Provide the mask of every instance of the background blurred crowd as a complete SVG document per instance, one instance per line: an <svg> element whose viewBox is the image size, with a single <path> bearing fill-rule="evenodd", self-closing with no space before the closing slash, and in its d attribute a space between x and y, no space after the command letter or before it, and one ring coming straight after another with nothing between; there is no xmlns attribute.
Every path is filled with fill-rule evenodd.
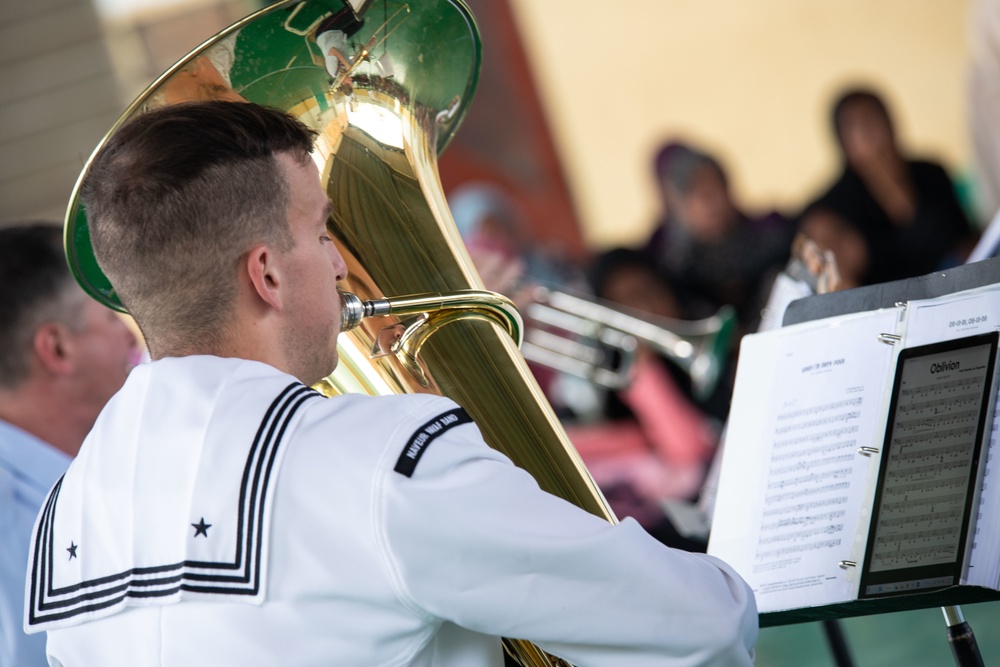
<svg viewBox="0 0 1000 667"><path fill-rule="evenodd" d="M646 242L635 247L606 250L583 263L568 261L559 249L533 240L515 204L494 184L471 184L450 195L453 215L487 287L511 296L525 310L535 284L581 294L670 327L673 321L705 321L731 309L735 314L735 335L728 339L723 374L709 395L697 395L690 376L671 357L640 339L625 387L597 388L535 364L536 375L567 427L568 433L619 517L632 516L667 542L695 550L705 546L678 535L664 508L671 501L698 501L726 420L741 335L758 330L776 279L794 263L803 266L802 243L831 260L836 279L824 289L843 289L908 278L963 263L979 238L948 174L935 160L906 154L897 137L891 112L878 91L862 88L845 89L832 104L830 121L842 163L839 175L819 192L805 193L798 211L748 211L733 196L726 168L709 152L680 138L667 141L654 155L653 170L663 206Z"/></svg>

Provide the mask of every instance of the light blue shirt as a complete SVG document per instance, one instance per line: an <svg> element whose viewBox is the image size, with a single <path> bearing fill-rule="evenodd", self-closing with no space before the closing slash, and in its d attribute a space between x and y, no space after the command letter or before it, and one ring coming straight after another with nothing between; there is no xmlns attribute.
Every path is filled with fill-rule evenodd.
<svg viewBox="0 0 1000 667"><path fill-rule="evenodd" d="M0 667L31 667L47 665L45 654L45 633L29 636L23 632L23 603L29 541L36 516L50 488L69 466L71 458L59 450L28 433L0 419Z"/></svg>

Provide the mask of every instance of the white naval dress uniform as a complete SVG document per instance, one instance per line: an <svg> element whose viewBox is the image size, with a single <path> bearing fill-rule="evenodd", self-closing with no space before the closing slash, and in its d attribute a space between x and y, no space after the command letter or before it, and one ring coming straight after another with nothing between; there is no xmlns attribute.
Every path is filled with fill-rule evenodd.
<svg viewBox="0 0 1000 667"><path fill-rule="evenodd" d="M50 665L101 667L390 665L472 667L503 664L498 635L528 639L578 665L749 665L758 627L752 592L728 566L711 557L666 549L628 519L616 527L540 490L532 477L486 445L465 411L448 399L434 396L344 396L328 399L269 366L257 362L204 356L166 359L137 367L103 412L68 472L53 488L35 526L26 595L25 629L48 632Z"/></svg>

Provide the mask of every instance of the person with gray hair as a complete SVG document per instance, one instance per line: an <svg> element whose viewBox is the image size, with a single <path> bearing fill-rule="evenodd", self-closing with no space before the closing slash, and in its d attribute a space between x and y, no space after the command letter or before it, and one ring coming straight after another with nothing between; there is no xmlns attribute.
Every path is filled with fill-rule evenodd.
<svg viewBox="0 0 1000 667"><path fill-rule="evenodd" d="M44 637L30 637L21 630L25 571L30 531L47 491L68 466L106 401L120 388L134 359L138 341L119 315L88 298L72 277L62 251L62 227L44 222L27 222L0 226L0 510L0 667L27 667L46 664Z"/></svg>

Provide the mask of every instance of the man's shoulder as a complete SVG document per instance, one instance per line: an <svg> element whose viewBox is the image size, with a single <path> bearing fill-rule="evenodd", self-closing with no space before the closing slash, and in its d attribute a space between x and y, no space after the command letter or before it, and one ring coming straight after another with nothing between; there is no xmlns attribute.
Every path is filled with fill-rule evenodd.
<svg viewBox="0 0 1000 667"><path fill-rule="evenodd" d="M8 512L0 512L0 521L16 512L30 514L32 521L49 488L67 469L71 461L69 456L54 447L12 424L0 419L0 508L6 508Z"/></svg>
<svg viewBox="0 0 1000 667"><path fill-rule="evenodd" d="M443 465L450 465L465 456L479 456L491 451L482 440L478 430L468 412L451 399L442 396L418 394L380 396L343 395L309 403L289 442L289 455L292 467L335 469L356 479L375 479L385 475L396 481L413 476L428 449L446 453ZM440 443L451 439L457 434L462 445L458 454Z"/></svg>
<svg viewBox="0 0 1000 667"><path fill-rule="evenodd" d="M390 423L411 418L418 418L441 407L457 405L452 399L443 396L431 394L392 394L382 395L348 394L330 396L326 401L322 401L311 407L311 411L319 418L334 418L338 413L345 411L358 415L369 416L374 413L380 415L380 421Z"/></svg>
<svg viewBox="0 0 1000 667"><path fill-rule="evenodd" d="M462 410L455 402L445 397L426 394L409 394L374 396L351 394L344 394L309 403L304 413L299 430L299 437L308 439L320 435L325 438L348 439L353 442L368 440L387 444L402 439L439 416Z"/></svg>

